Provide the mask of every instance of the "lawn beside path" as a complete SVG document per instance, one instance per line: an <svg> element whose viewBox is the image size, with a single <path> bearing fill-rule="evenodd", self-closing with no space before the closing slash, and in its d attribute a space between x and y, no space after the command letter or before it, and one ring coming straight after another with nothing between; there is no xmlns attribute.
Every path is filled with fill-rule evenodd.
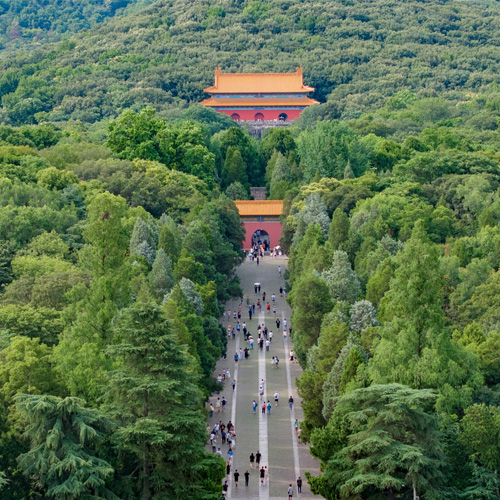
<svg viewBox="0 0 500 500"><path fill-rule="evenodd" d="M225 425L230 419L235 426L236 442L229 480L230 485L228 499L240 498L266 500L288 499L287 490L291 482L294 488L294 498L321 498L311 494L305 479L305 470L315 475L319 473L319 462L308 452L308 445L298 442L293 425L294 418L301 422L302 412L295 384L302 371L298 363L289 361L289 352L294 346L289 337L284 341L282 324L278 332L276 326L271 295L276 294L276 315L282 321L285 317L290 328L291 311L284 298L280 297L279 288L285 285L283 276L288 262L286 257L271 258L267 256L258 264L247 259L238 269L243 295L242 318L256 342L248 360L244 359L235 364L234 353L249 346L243 339L243 333L237 338L228 340L227 358L219 360L214 375L222 373L223 369L229 368L231 377L220 394L214 394L210 399L215 408L217 397L225 396L227 403L224 412L214 412L213 417L208 419L208 424L211 428L221 419ZM269 479L264 485L260 484L257 469L250 469L249 456L258 450L263 454L261 464L268 467ZM259 323L264 323L274 333L269 352L259 352L257 328ZM259 399L259 380L265 378L265 396L272 404L271 414L262 415L261 410L262 403ZM249 320L247 301L256 304L259 297L262 303L262 313L256 308L255 315ZM226 310L238 311L240 300L226 303ZM219 436L217 447L221 447L224 459L228 459L228 445L221 445ZM303 480L302 493L297 493L296 479L299 474ZM233 485L233 473L236 468L240 474L238 486ZM278 368L272 368L271 357L277 355L280 361ZM254 282L261 283L261 294L254 294ZM247 469L250 473L249 486L245 486L244 473ZM260 403L256 415L252 410L253 399ZM270 303L270 312L262 301L262 292L266 292L266 302ZM236 326L231 314L230 321L223 319L225 329L229 324ZM236 373L236 389L233 397L231 382ZM273 402L276 390L280 395L278 408ZM291 412L288 403L290 393L294 399L294 406ZM282 267L282 276L278 276L278 266Z"/></svg>

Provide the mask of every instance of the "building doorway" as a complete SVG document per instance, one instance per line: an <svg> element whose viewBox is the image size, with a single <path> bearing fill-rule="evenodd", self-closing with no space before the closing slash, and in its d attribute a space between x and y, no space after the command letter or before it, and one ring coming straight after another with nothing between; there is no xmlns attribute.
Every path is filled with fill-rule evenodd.
<svg viewBox="0 0 500 500"><path fill-rule="evenodd" d="M259 112L260 113L256 113L254 117L255 121L262 121L264 120L264 116L263 114Z"/></svg>
<svg viewBox="0 0 500 500"><path fill-rule="evenodd" d="M236 121L240 121L240 115L237 113L233 113L231 116L232 119Z"/></svg>
<svg viewBox="0 0 500 500"><path fill-rule="evenodd" d="M286 121L288 118L287 114L285 113L281 113L278 118L281 121Z"/></svg>
<svg viewBox="0 0 500 500"><path fill-rule="evenodd" d="M253 233L252 238L252 246L254 247L263 244L266 251L269 250L270 246L270 236L265 230L259 229Z"/></svg>

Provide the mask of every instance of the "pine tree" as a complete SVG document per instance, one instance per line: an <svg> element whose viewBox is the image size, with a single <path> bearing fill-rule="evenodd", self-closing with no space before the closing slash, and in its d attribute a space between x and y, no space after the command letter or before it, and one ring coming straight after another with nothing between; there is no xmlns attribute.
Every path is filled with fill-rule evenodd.
<svg viewBox="0 0 500 500"><path fill-rule="evenodd" d="M180 255L182 247L182 238L178 227L174 220L169 216L163 214L158 222L159 232L159 248L164 250L165 254L171 259L173 264L176 263Z"/></svg>
<svg viewBox="0 0 500 500"><path fill-rule="evenodd" d="M246 171L247 167L240 151L236 146L229 146L227 150L224 164L223 179L226 187L235 182L239 182L244 186L249 186L249 181L248 176Z"/></svg>
<svg viewBox="0 0 500 500"><path fill-rule="evenodd" d="M341 301L354 302L360 296L361 290L361 283L359 278L353 270L348 258L347 253L342 251L335 251L333 257L333 261L331 267L321 273L321 278L325 280L330 291L331 297L336 301Z"/></svg>
<svg viewBox="0 0 500 500"><path fill-rule="evenodd" d="M354 179L355 177L355 175L352 169L351 165L350 160L348 160L344 171L344 179Z"/></svg>
<svg viewBox="0 0 500 500"><path fill-rule="evenodd" d="M398 267L389 289L382 300L379 315L383 324L380 330L381 339L376 347L370 364L372 377L376 383L386 383L397 382L416 388L441 388L446 384L459 389L462 385L477 386L482 380L475 357L457 345L451 342L450 335L445 325L440 267L437 248L431 244L420 221L415 224L411 238L407 242L403 251L396 256ZM446 398L448 404L452 404L451 387Z"/></svg>
<svg viewBox="0 0 500 500"><path fill-rule="evenodd" d="M166 256L165 251L161 248L157 253L150 273L149 274L149 281L153 295L158 299L161 299L171 290L175 283L173 272L172 262L170 258Z"/></svg>
<svg viewBox="0 0 500 500"><path fill-rule="evenodd" d="M158 242L156 236L158 234L153 231L154 225L151 223L147 224L141 217L137 217L130 241L130 256L137 255L146 259L149 264L153 264L155 257L157 244Z"/></svg>
<svg viewBox="0 0 500 500"><path fill-rule="evenodd" d="M376 311L371 302L365 299L360 301L355 302L351 308L350 313L350 328L355 332L359 333L372 326L375 326L377 323L376 315Z"/></svg>
<svg viewBox="0 0 500 500"><path fill-rule="evenodd" d="M245 200L249 199L248 191L239 181L235 181L229 185L225 191L227 197L233 200Z"/></svg>
<svg viewBox="0 0 500 500"><path fill-rule="evenodd" d="M349 229L350 225L348 215L340 208L338 208L334 211L331 223L329 228L328 239L331 245L334 250L339 250L343 248L346 244L348 240L349 236Z"/></svg>
<svg viewBox="0 0 500 500"><path fill-rule="evenodd" d="M446 459L441 450L442 446L438 431L437 418L433 411L436 396L431 390L416 390L396 384L388 385L376 385L351 392L340 398L325 430L315 431L312 436L313 454L320 456L323 462L324 475L310 480L312 491L318 494L325 490L330 492L328 498L350 499L355 498L372 499L385 497L389 500L393 500L397 494L409 497L435 498L446 491L443 472L446 466Z"/></svg>
<svg viewBox="0 0 500 500"><path fill-rule="evenodd" d="M313 193L306 198L304 207L296 217L296 231L294 237L294 244L296 245L304 235L309 225L318 223L325 237L328 233L330 222L325 204L318 193Z"/></svg>
<svg viewBox="0 0 500 500"><path fill-rule="evenodd" d="M35 478L46 490L47 497L63 500L89 500L98 498L119 499L108 488L108 483L115 471L108 462L98 457L96 447L106 433L110 433L112 422L96 410L85 408L83 400L69 397L64 399L53 396L19 394L16 398L16 406L22 422L26 422L25 436L31 441L30 451L19 457L19 465L25 474Z"/></svg>
<svg viewBox="0 0 500 500"><path fill-rule="evenodd" d="M116 433L118 448L132 455L134 463L128 469L134 477L134 483L137 488L135 497L147 500L157 498L218 500L220 496L220 484L216 481L223 478L223 461L203 450L206 439L204 416L201 407L201 395L196 385L197 379L192 369L192 362L172 332L172 326L157 305L138 302L124 312L116 329L116 344L108 348L107 354L113 358L120 368L110 373L105 398L122 423ZM208 476L215 477L215 481L207 481Z"/></svg>

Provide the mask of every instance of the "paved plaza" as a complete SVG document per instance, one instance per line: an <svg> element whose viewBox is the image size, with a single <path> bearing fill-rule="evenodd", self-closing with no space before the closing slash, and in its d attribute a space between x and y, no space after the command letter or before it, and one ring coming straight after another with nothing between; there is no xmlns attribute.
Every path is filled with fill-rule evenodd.
<svg viewBox="0 0 500 500"><path fill-rule="evenodd" d="M299 442L294 427L294 419L302 420L302 410L294 381L302 372L298 363L289 361L289 352L294 346L289 336L284 341L283 333L283 321L286 317L289 328L291 311L284 298L280 297L279 288L285 285L283 276L288 262L285 257L266 257L258 264L247 259L238 270L243 291L242 321L246 322L247 328L255 340L254 347L248 360L234 361L234 353L249 346L242 333L228 340L227 359L221 359L217 365L215 376L229 367L231 377L220 394L214 394L210 401L215 405L216 398L225 396L227 404L224 412L215 413L208 423L212 428L220 419L225 425L230 419L235 426L236 436L231 472L227 478L229 482L228 499L239 498L261 500L288 499L287 489L290 482L294 488L294 498L320 498L310 492L305 477L305 470L316 476L319 472L319 462L310 455L307 445ZM257 326L264 323L274 333L269 352L259 350L257 339ZM258 449L262 453L261 466L267 466L269 472L268 481L261 485L257 468L250 468L249 457L252 452L256 454ZM262 304L262 312L257 309L254 316L249 320L247 300L256 304L259 298ZM272 403L271 414L262 414L261 409L263 401ZM227 302L226 310L237 311L240 301ZM220 437L217 446L221 448L226 462L228 458L228 445L220 445ZM264 398L259 397L259 384L261 379L265 379ZM297 492L296 480L299 475L303 480L302 493ZM240 474L238 486L233 485L233 473L236 468ZM280 359L278 369L271 366L271 359L274 355ZM274 318L271 296L274 292L276 296L276 314ZM261 283L261 294L254 294L254 282ZM245 486L244 474L247 469L250 473L249 486ZM237 325L231 316L230 322L224 319L224 327ZM254 399L259 403L257 413L253 414L252 403ZM288 399L291 394L294 399L293 411L289 408ZM274 396L276 390L279 394L279 405L275 407ZM276 316L282 321L280 329L276 330ZM230 383L234 377L237 381L234 393ZM262 292L266 292L266 303L262 301ZM271 303L271 311L266 310L267 301ZM282 267L282 276L278 276L278 266Z"/></svg>

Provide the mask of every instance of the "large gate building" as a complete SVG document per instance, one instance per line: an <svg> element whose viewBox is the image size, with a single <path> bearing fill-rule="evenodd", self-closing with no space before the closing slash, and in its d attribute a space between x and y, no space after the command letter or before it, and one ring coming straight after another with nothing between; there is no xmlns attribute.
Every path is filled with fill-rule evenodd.
<svg viewBox="0 0 500 500"><path fill-rule="evenodd" d="M230 116L237 121L290 121L296 119L304 109L318 102L308 97L309 93L313 92L314 88L304 85L302 68L297 67L295 73L222 73L221 68L215 68L214 85L203 90L212 96L200 103L204 106L210 107L216 111Z"/></svg>

